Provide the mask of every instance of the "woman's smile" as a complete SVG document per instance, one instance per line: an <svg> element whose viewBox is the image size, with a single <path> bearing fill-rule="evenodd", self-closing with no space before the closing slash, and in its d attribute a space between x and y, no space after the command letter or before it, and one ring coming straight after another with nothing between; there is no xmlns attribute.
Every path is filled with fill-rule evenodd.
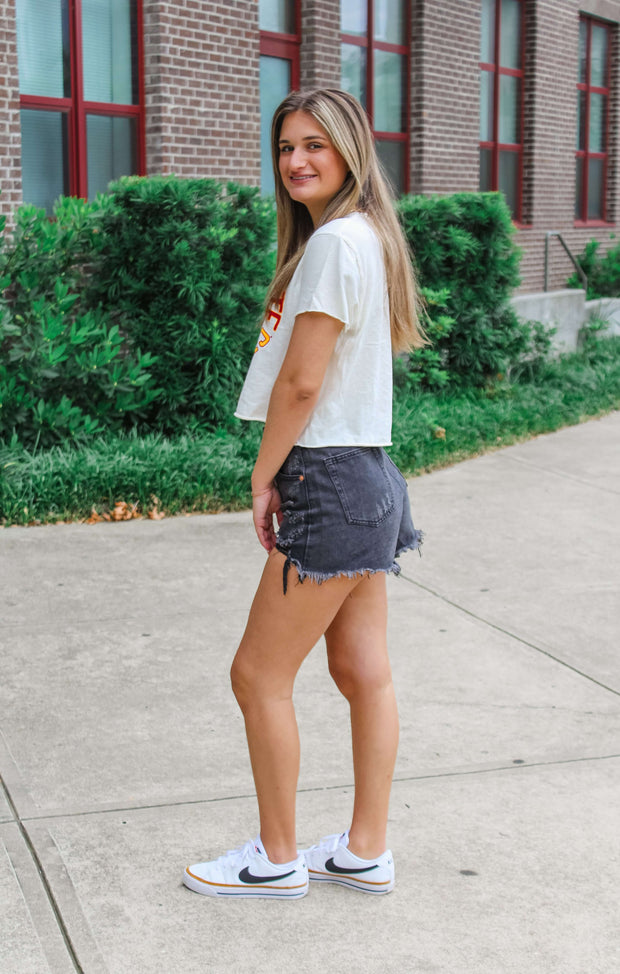
<svg viewBox="0 0 620 974"><path fill-rule="evenodd" d="M316 227L325 208L341 187L348 173L348 168L343 158L333 145L326 132L309 113L296 111L287 115L282 125L279 142L278 166L283 183L292 199L306 206Z"/></svg>

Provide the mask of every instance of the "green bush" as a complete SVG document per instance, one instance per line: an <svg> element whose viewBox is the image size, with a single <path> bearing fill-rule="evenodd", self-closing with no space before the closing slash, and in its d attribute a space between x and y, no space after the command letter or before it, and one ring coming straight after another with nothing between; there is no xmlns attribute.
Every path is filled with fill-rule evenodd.
<svg viewBox="0 0 620 974"><path fill-rule="evenodd" d="M576 259L587 277L587 299L592 300L604 297L615 297L620 296L620 242L608 250L602 257L599 253L600 241L592 240L586 244L582 253ZM578 274L574 272L567 282L567 286L573 288L582 288L583 284ZM615 239L615 234L610 234L610 239Z"/></svg>
<svg viewBox="0 0 620 974"><path fill-rule="evenodd" d="M42 210L26 204L17 211L15 230L10 240L3 234L0 255L0 442L15 438L27 447L45 447L64 441L83 442L104 430L120 430L132 425L158 394L149 370L154 360L151 354L125 348L119 330L101 307L86 307L84 284L97 251L101 216L112 204L103 197L92 203L67 197L57 203L52 222Z"/></svg>
<svg viewBox="0 0 620 974"><path fill-rule="evenodd" d="M446 340L454 326L454 320L446 312L449 299L449 289L445 288L440 291L434 291L429 288L422 288L425 311L423 317L423 325L430 344L411 353L398 356L394 363L394 385L398 389L439 391L446 388L450 381L450 376L446 368Z"/></svg>
<svg viewBox="0 0 620 974"><path fill-rule="evenodd" d="M435 337L435 348L441 357L442 368L461 384L482 386L499 373L504 373L526 353L531 342L530 327L519 320L509 304L511 293L518 284L520 253L513 243L513 226L509 210L502 195L497 193L459 193L441 197L405 196L399 202L399 213L417 265L420 281L424 287L446 295L444 313L454 321L450 329Z"/></svg>
<svg viewBox="0 0 620 974"><path fill-rule="evenodd" d="M104 514L121 501L144 516L154 505L158 512L233 510L252 505L248 483L260 441L261 427L259 423L242 423L238 431L175 436L123 434L101 436L79 450L69 444L33 452L16 445L0 449L0 524L23 524L89 517L93 509ZM599 338L594 328L588 330L587 346L578 352L549 360L533 381L506 382L492 389L450 389L447 394L396 388L394 399L393 445L388 452L407 474L444 466L481 452L619 408L620 404L620 338Z"/></svg>
<svg viewBox="0 0 620 974"><path fill-rule="evenodd" d="M117 325L134 347L147 348L157 357L150 369L162 396L153 402L146 418L148 427L168 433L230 426L233 407L254 348L265 291L273 271L274 214L272 204L259 196L258 190L229 183L225 188L213 180L183 179L171 177L126 178L110 186L115 205L102 215L102 244L97 277L90 292L90 302L108 307Z"/></svg>

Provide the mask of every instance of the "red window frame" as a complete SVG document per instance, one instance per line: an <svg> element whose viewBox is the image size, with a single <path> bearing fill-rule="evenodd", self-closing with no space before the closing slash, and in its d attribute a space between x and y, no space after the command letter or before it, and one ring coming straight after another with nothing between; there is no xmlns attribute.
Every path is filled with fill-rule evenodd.
<svg viewBox="0 0 620 974"><path fill-rule="evenodd" d="M374 0L367 0L367 35L341 33L341 44L355 45L366 49L366 112L369 118L373 134L376 140L398 142L404 145L403 161L404 165L404 173L403 192L408 194L410 186L410 133L411 99L410 82L411 12L411 4L404 0L405 34L406 43L401 45L377 40L374 39ZM399 133L379 131L374 128L374 50L377 50L404 55L405 61L403 100L404 131Z"/></svg>
<svg viewBox="0 0 620 974"><path fill-rule="evenodd" d="M499 191L499 152L511 152L518 154L517 203L513 221L521 225L523 208L523 143L524 121L524 75L525 53L525 0L518 0L521 12L520 57L521 68L517 69L505 67L500 65L501 23L501 0L495 0L494 62L480 61L480 71L486 71L494 74L493 99L492 141L480 141L480 149L491 150L491 183L492 191ZM517 120L519 141L515 143L503 143L499 141L500 77L503 75L518 78L520 83L518 116Z"/></svg>
<svg viewBox="0 0 620 974"><path fill-rule="evenodd" d="M20 108L62 112L67 117L68 145L68 164L69 195L87 198L88 190L86 117L92 114L131 118L136 118L138 175L146 174L146 165L144 75L143 10L142 0L136 0L136 32L138 84L138 104L132 105L87 101L83 99L82 0L69 0L69 39L71 96L62 98L20 94Z"/></svg>
<svg viewBox="0 0 620 974"><path fill-rule="evenodd" d="M301 0L294 0L295 7L294 18L294 26L295 30L293 34L260 30L260 55L291 61L291 90L300 88L300 56L301 34Z"/></svg>
<svg viewBox="0 0 620 974"><path fill-rule="evenodd" d="M581 213L575 218L575 227L608 225L608 206L607 191L608 185L611 84L611 52L613 37L611 24L588 15L580 14L579 25L583 22L587 26L586 47L586 82L577 82L577 92L585 92L585 115L583 122L585 137L585 149L576 149L576 159L582 158L584 162L581 179ZM590 85L591 69L591 47L592 29L593 25L604 28L607 32L607 59L605 67L606 86ZM600 94L606 97L604 135L605 152L589 152L590 122L590 103L592 94ZM588 219L589 204L588 191L589 164L591 159L603 159L603 184L602 188L603 210L602 218Z"/></svg>

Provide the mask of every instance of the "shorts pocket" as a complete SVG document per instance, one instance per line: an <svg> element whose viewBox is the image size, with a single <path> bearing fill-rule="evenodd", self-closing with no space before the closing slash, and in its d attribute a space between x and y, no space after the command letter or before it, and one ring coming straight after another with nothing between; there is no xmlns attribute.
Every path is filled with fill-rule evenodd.
<svg viewBox="0 0 620 974"><path fill-rule="evenodd" d="M355 448L338 455L326 458L324 462L332 482L338 494L347 522L351 524L376 526L393 512L395 505L393 488L386 469L382 452L377 448Z"/></svg>

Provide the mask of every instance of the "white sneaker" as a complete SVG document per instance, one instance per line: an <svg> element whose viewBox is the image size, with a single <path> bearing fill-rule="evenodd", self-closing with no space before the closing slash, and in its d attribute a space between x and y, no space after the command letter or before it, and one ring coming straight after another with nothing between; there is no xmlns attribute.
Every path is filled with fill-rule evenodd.
<svg viewBox="0 0 620 974"><path fill-rule="evenodd" d="M306 863L301 853L295 861L284 864L274 864L268 859L259 837L213 861L191 865L184 870L183 884L195 892L209 896L268 897L303 897L308 891L308 873Z"/></svg>
<svg viewBox="0 0 620 974"><path fill-rule="evenodd" d="M361 859L348 850L349 834L346 832L341 834L336 833L325 837L317 844L303 851L307 864L310 881L319 881L336 883L374 894L387 893L394 889L394 865L392 853L388 850L376 859L370 860Z"/></svg>

